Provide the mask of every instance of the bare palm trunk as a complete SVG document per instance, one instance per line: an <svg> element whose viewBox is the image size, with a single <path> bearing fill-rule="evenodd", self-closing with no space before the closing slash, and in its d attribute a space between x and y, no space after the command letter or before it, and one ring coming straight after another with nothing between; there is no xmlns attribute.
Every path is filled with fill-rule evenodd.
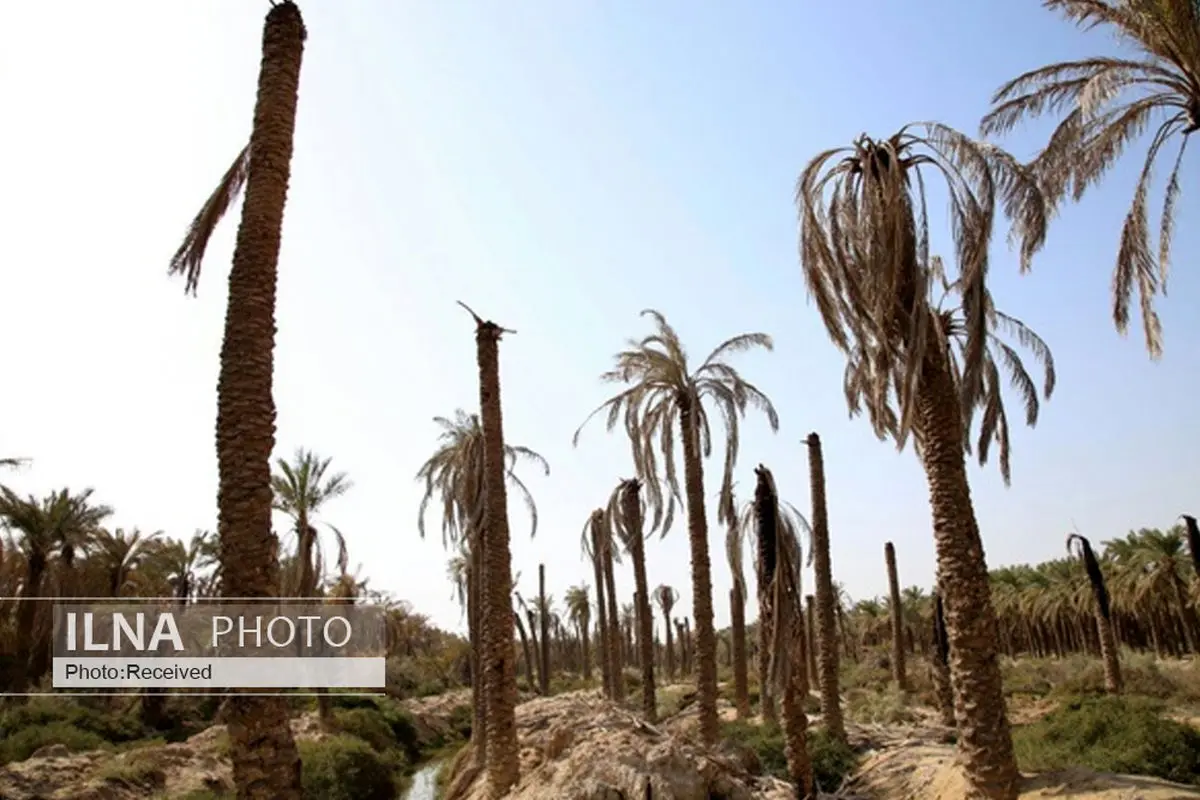
<svg viewBox="0 0 1200 800"><path fill-rule="evenodd" d="M908 686L906 673L903 612L894 546L892 542L885 542L885 559L889 585L889 596L891 608L892 658L893 675L897 688L902 692L908 692Z"/></svg>
<svg viewBox="0 0 1200 800"><path fill-rule="evenodd" d="M470 659L472 698L472 726L471 739L473 764L481 769L485 766L487 750L485 692L481 666L483 597L482 593L483 569L482 538L479 531L473 530L469 533L468 570L468 589L467 593L469 637L471 646Z"/></svg>
<svg viewBox="0 0 1200 800"><path fill-rule="evenodd" d="M945 613L958 735L958 752L974 795L990 800L1014 800L1018 794L1019 776L1012 741L996 648L998 628L991 597L985 555L973 507L965 466L963 421L955 383L950 374L945 351L930 347L923 365L917 407L917 422L923 435L922 454L928 480L937 557L937 568Z"/></svg>
<svg viewBox="0 0 1200 800"><path fill-rule="evenodd" d="M485 493L483 530L486 557L484 650L487 720L487 780L489 797L503 797L518 781L520 768L515 716L517 694L513 637L511 552L507 513L506 481L498 356L498 343L503 331L497 324L477 319L476 341L480 383L480 401L484 446Z"/></svg>
<svg viewBox="0 0 1200 800"><path fill-rule="evenodd" d="M274 448L275 407L272 394L277 270L283 216L289 183L299 79L306 32L299 10L293 2L284 2L268 11L264 27L262 59L250 146L244 202L229 279L228 301L218 383L217 449L219 472L218 514L223 594L235 597L271 597L279 592L277 545L271 526L272 496L269 459ZM227 706L234 780L239 800L300 800L300 760L291 734L287 704L282 698L235 695Z"/></svg>
<svg viewBox="0 0 1200 800"><path fill-rule="evenodd" d="M549 609L546 599L545 586L545 564L539 564L539 617L541 638L539 679L540 693L544 696L549 696L550 649L551 645Z"/></svg>
<svg viewBox="0 0 1200 800"><path fill-rule="evenodd" d="M590 682L591 676L590 645L590 619L585 616L578 623L581 648L582 668L583 677L585 682Z"/></svg>
<svg viewBox="0 0 1200 800"><path fill-rule="evenodd" d="M615 579L613 568L612 548L613 544L610 536L606 538L603 556L604 574L606 589L607 615L609 623L609 631L607 653L612 684L612 699L617 702L622 702L625 698L624 675L621 656L621 644L622 636L616 600Z"/></svg>
<svg viewBox="0 0 1200 800"><path fill-rule="evenodd" d="M818 674L816 658L815 611L815 600L813 595L805 595L805 606L806 622L805 626L806 640L807 672L809 682L815 679Z"/></svg>
<svg viewBox="0 0 1200 800"><path fill-rule="evenodd" d="M748 671L746 647L745 618L745 603L740 585L736 585L730 590L732 654L736 710L739 719L748 719L751 715L748 684Z"/></svg>
<svg viewBox="0 0 1200 800"><path fill-rule="evenodd" d="M594 576L596 586L597 622L599 633L599 640L597 644L597 659L601 669L604 694L611 699L613 695L613 684L609 654L610 654L607 605L605 595L604 567L602 534L599 528L600 520L594 512L592 519L591 537L593 558Z"/></svg>
<svg viewBox="0 0 1200 800"><path fill-rule="evenodd" d="M529 635L521 618L519 612L513 609L514 621L522 649L526 684L530 692L536 691L537 684L534 678L534 659Z"/></svg>
<svg viewBox="0 0 1200 800"><path fill-rule="evenodd" d="M839 685L839 651L835 612L837 602L832 581L828 519L825 497L825 480L821 442L817 433L809 433L806 442L809 450L810 488L812 503L812 541L817 611L816 641L818 652L819 683L823 721L828 734L844 743L846 736L840 704Z"/></svg>
<svg viewBox="0 0 1200 800"><path fill-rule="evenodd" d="M693 591L693 616L696 620L697 677L700 735L705 746L714 746L718 741L716 646L714 625L710 554L707 538L707 523L704 499L704 482L695 409L685 405L680 410L680 422L683 450L689 538L690 542Z"/></svg>
<svg viewBox="0 0 1200 800"><path fill-rule="evenodd" d="M663 609L664 624L665 630L665 654L666 670L670 681L674 681L675 677L674 635L672 632L672 623L670 617L670 607Z"/></svg>
<svg viewBox="0 0 1200 800"><path fill-rule="evenodd" d="M656 690L654 668L653 629L645 560L644 523L639 493L641 484L635 479L626 482L621 496L622 516L629 528L630 550L635 580L635 616L637 627L637 640L642 680L642 702L643 712L649 722L657 722Z"/></svg>
<svg viewBox="0 0 1200 800"><path fill-rule="evenodd" d="M812 763L807 746L808 719L804 707L804 699L808 691L808 682L805 672L805 660L801 644L804 635L802 624L792 624L788 633L788 642L791 667L782 692L782 710L784 721L785 747L789 776L795 785L797 800L809 800L816 796ZM797 608L794 622L799 623L799 608Z"/></svg>

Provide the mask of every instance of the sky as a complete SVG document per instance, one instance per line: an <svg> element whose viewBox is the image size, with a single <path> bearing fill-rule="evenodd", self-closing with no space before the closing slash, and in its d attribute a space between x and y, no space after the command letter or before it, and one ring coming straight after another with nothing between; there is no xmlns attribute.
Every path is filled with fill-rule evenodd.
<svg viewBox="0 0 1200 800"><path fill-rule="evenodd" d="M536 592L537 565L545 562L552 595L592 579L578 544L587 516L631 470L626 442L595 421L572 448L572 433L610 389L597 380L627 339L650 330L639 311L656 307L675 326L696 362L729 335L762 330L774 337L775 351L738 356L734 364L773 399L782 419L778 434L753 414L744 425L736 478L748 495L758 462L773 469L782 498L809 510L806 434L819 431L825 447L833 573L855 600L885 593L884 541L895 542L902 584L931 585L934 559L927 486L915 454L877 440L864 419L849 419L841 387L844 363L808 300L798 261L794 182L809 158L865 133L884 137L909 121L936 119L973 134L995 87L1028 68L1114 49L1104 33L1083 34L1030 0L721 4L529 0L522 4L303 0L308 31L280 268L275 386L278 457L310 447L350 474L355 486L323 513L345 533L359 573L450 630L464 627L445 574L447 557L433 515L427 540L417 536L418 469L437 444L434 418L479 405L472 322L455 300L518 332L500 343L505 438L544 454L552 473L523 472L541 513L535 538L518 503L511 502L514 571L524 594ZM0 478L22 494L94 487L96 500L115 507L112 525L184 536L216 525L215 386L236 215L227 219L210 250L196 299L166 267L192 217L249 135L266 2L248 0L64 2L0 6L0 328L10 375L0 396L0 455L32 457L31 466ZM1169 297L1158 305L1167 333L1164 359L1151 363L1136 327L1124 338L1111 325L1110 285L1119 232L1144 144L1081 203L1065 209L1027 276L998 238L991 281L998 305L1035 328L1053 348L1059 383L1035 430L1013 426L1013 486L1005 488L995 463L969 471L989 567L1061 556L1071 526L1099 541L1196 512L1200 319L1180 309L1200 299L1196 198L1185 174ZM676 586L681 617L692 605L686 528L683 520L647 548L649 583ZM713 506L708 507L718 628L728 623L729 574ZM1035 125L1001 143L1027 158L1048 128ZM715 495L721 452L706 464L709 498ZM616 578L621 598L632 598L632 573L624 566ZM947 241L945 210L934 209L935 243Z"/></svg>

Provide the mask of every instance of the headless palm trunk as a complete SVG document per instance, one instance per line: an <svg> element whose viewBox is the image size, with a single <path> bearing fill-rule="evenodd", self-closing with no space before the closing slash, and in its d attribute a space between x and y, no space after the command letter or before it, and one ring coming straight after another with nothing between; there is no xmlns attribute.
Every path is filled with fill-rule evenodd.
<svg viewBox="0 0 1200 800"><path fill-rule="evenodd" d="M519 753L515 721L516 689L512 592L511 555L507 515L504 450L498 358L498 344L502 331L496 324L477 319L476 341L480 383L480 400L484 445L485 488L483 526L486 577L485 586L484 664L487 747L486 773L489 797L503 797L519 779Z"/></svg>
<svg viewBox="0 0 1200 800"><path fill-rule="evenodd" d="M946 352L930 347L923 366L917 406L917 422L923 435L922 455L928 480L937 557L937 571L943 596L958 736L958 753L975 795L993 800L1012 800L1018 796L1019 778L1008 720L996 647L998 628L992 601L984 551L975 516L965 467L963 422L956 386L948 370Z"/></svg>
<svg viewBox="0 0 1200 800"><path fill-rule="evenodd" d="M835 609L837 602L832 582L828 518L825 497L825 481L822 450L819 436L815 432L809 434L806 441L809 451L810 473L810 488L812 504L812 541L817 610L816 641L818 653L819 684L823 719L826 729L831 736L844 742L846 737L840 704L839 683L839 656Z"/></svg>
<svg viewBox="0 0 1200 800"><path fill-rule="evenodd" d="M277 270L283 215L289 182L298 89L306 28L296 5L285 2L269 10L264 28L263 52L250 149L244 204L229 279L228 302L218 384L217 444L219 475L218 515L224 595L236 597L269 597L278 594L279 581L275 539L271 527L272 496L269 459L274 448L275 407L272 394ZM291 734L286 703L282 698L237 695L227 705L234 782L240 800L300 800L300 759Z"/></svg>
<svg viewBox="0 0 1200 800"><path fill-rule="evenodd" d="M1099 648L1104 666L1106 689L1110 694L1121 694L1123 686L1118 649L1111 615L1110 600L1099 563L1087 538L1073 533L1067 540L1069 552L1072 541L1080 544L1081 556L1093 595L1094 603L1094 614L1099 642Z"/></svg>
<svg viewBox="0 0 1200 800"><path fill-rule="evenodd" d="M757 664L760 690L760 706L764 724L775 724L778 717L770 671L771 639L775 624L774 598L772 589L777 557L774 541L773 524L763 520L764 512L759 510L760 498L756 492L755 503L755 516L757 539L756 575L758 586L758 603L759 607ZM764 527L769 524L773 527Z"/></svg>
<svg viewBox="0 0 1200 800"><path fill-rule="evenodd" d="M888 541L885 545L885 559L889 585L889 595L891 608L892 654L893 675L897 688L902 692L908 691L906 672L903 612L894 544Z"/></svg>

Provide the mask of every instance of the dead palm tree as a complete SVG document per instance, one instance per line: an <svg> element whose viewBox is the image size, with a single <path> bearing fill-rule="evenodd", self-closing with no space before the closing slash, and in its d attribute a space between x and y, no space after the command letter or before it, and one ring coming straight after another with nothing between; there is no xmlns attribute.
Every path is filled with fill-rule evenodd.
<svg viewBox="0 0 1200 800"><path fill-rule="evenodd" d="M892 635L892 661L893 675L898 691L908 692L905 658L906 652L904 633L904 612L898 576L895 549L891 541L885 543L885 563L889 587L889 600Z"/></svg>
<svg viewBox="0 0 1200 800"><path fill-rule="evenodd" d="M959 750L974 793L990 798L1015 798L1018 778L996 652L997 623L990 597L986 561L970 495L965 463L973 414L982 408L977 457L985 464L993 440L998 444L1001 472L1009 480L1008 421L1001 393L1001 365L1008 372L1024 403L1027 424L1036 424L1039 396L1015 349L997 335L1012 333L1046 367L1044 394L1052 393L1054 374L1049 349L1032 331L994 308L986 283L989 244L998 200L1013 219L1024 264L1044 241L1046 209L1032 177L1008 154L933 122L906 127L885 141L861 137L852 147L830 149L810 161L797 183L803 273L833 342L848 356L844 390L852 413L866 409L877 436L892 438L901 449L912 434L927 473L941 586L946 614L958 718ZM947 185L959 276L947 281L939 258L929 256L923 167L942 177ZM944 294L939 302L933 294L940 287Z"/></svg>
<svg viewBox="0 0 1200 800"><path fill-rule="evenodd" d="M1070 533L1067 538L1066 543L1068 554L1074 555L1073 544L1078 546L1078 555L1084 566L1095 604L1094 613L1104 670L1106 690L1111 694L1120 694L1122 690L1122 680L1117 643L1114 632L1109 596L1099 562L1087 538L1077 533Z"/></svg>
<svg viewBox="0 0 1200 800"><path fill-rule="evenodd" d="M669 529L679 488L674 448L677 438L683 449L684 487L691 554L701 740L710 746L716 743L718 737L716 643L713 619L711 568L704 497L703 460L712 454L712 439L706 400L716 407L725 426L725 453L722 492L730 491L739 445L739 422L750 405L765 412L772 430L778 430L778 415L766 395L746 380L724 360L730 355L755 348L772 349L772 340L763 332L738 335L717 346L694 372L690 371L686 353L677 334L657 310L642 311L653 319L657 330L640 340L630 340L628 349L616 355L614 368L601 377L606 382L624 384L624 388L588 416L607 411L607 427L610 432L622 418L631 443L637 475L645 481L648 499L654 509L665 508L664 529ZM656 478L661 459L667 492L665 498ZM577 444L582 425L574 436Z"/></svg>
<svg viewBox="0 0 1200 800"><path fill-rule="evenodd" d="M425 517L431 503L437 498L441 504L443 545L454 548L466 556L462 566L468 567L465 602L467 610L474 720L472 730L472 756L476 766L482 767L486 758L486 720L481 663L484 578L483 563L483 526L485 484L483 428L479 416L457 409L453 418L435 417L434 421L441 430L438 447L419 469L416 479L424 483L424 491L418 512L418 532L423 539L426 534ZM519 463L525 461L541 467L544 474L549 475L549 466L541 455L526 447L505 444L506 478L522 499L531 519L531 536L536 534L538 519L537 509L531 493L515 471Z"/></svg>
<svg viewBox="0 0 1200 800"><path fill-rule="evenodd" d="M816 606L816 630L812 638L817 650L818 682L821 699L822 714L827 732L834 738L844 743L846 735L840 700L839 655L836 617L837 601L832 572L830 538L826 500L826 486L822 445L818 433L810 432L805 441L808 450L812 517L812 546L809 552L813 563Z"/></svg>
<svg viewBox="0 0 1200 800"><path fill-rule="evenodd" d="M645 560L645 537L651 532L646 530L644 502L641 495L642 483L638 478L620 481L611 495L605 514L614 536L620 541L631 558L635 580L635 613L636 637L641 671L643 710L648 722L657 722L656 690L654 670L652 620Z"/></svg>
<svg viewBox="0 0 1200 800"><path fill-rule="evenodd" d="M1019 123L1048 112L1062 117L1045 146L1031 163L1050 202L1058 203L1069 193L1077 201L1111 169L1128 145L1151 127L1153 132L1119 240L1113 283L1113 318L1118 332L1126 333L1134 284L1138 291L1147 349L1154 360L1162 355L1162 328L1152 301L1161 290L1165 295L1181 166L1189 136L1200 128L1200 8L1194 0L1045 0L1043 4L1085 29L1105 28L1137 52L1131 57L1100 56L1048 65L1022 74L1001 86L992 97L993 108L982 120L983 135L1008 131ZM1167 144L1178 144L1165 191L1159 223L1158 252L1152 250L1147 207L1153 168Z"/></svg>
<svg viewBox="0 0 1200 800"><path fill-rule="evenodd" d="M221 548L223 594L233 597L269 597L278 595L277 542L271 528L270 456L274 449L275 407L272 391L277 271L284 211L289 182L300 74L306 32L301 13L293 0L284 0L272 6L265 19L256 104L249 141L194 220L169 269L186 276L186 290L195 292L205 250L213 232L244 186L245 196L229 279L228 301L218 383L217 445L219 477L218 526ZM300 800L300 762L288 722L288 708L284 698L242 695L231 697L228 706L234 781L243 800Z"/></svg>
<svg viewBox="0 0 1200 800"><path fill-rule="evenodd" d="M612 532L605 518L605 510L599 508L592 511L584 525L581 535L581 551L592 564L596 586L597 624L599 635L597 659L601 668L604 695L612 699L614 695L614 667L610 638L615 636L610 627L617 625L615 619L610 618L606 601L606 553L612 548L609 539Z"/></svg>
<svg viewBox="0 0 1200 800"><path fill-rule="evenodd" d="M512 593L513 582L507 506L508 459L503 436L498 349L499 340L504 333L514 333L490 321L485 321L464 305L475 321L483 450L483 512L481 525L484 579L484 611L482 633L487 734L487 782L489 797L503 797L519 779L520 766L515 717L517 693L513 639Z"/></svg>
<svg viewBox="0 0 1200 800"><path fill-rule="evenodd" d="M801 575L802 562L798 528L791 522L795 515L785 513L779 501L772 472L760 464L756 469L756 489L752 506L755 531L759 552L763 554L758 573L760 597L767 597L772 611L769 630L765 638L769 666L760 692L769 686L780 693L784 722L785 744L789 775L796 786L796 797L805 800L815 797L814 776L806 741L808 723L803 701L809 690L804 649L804 634Z"/></svg>
<svg viewBox="0 0 1200 800"><path fill-rule="evenodd" d="M736 502L731 490L719 502L719 522L727 525L726 544L726 554L733 581L730 594L732 654L735 692L735 707L739 719L748 719L751 714L749 696L745 620L745 603L747 596L744 566L744 543L736 512Z"/></svg>
<svg viewBox="0 0 1200 800"><path fill-rule="evenodd" d="M581 584L571 587L566 593L564 599L567 608L570 621L575 625L580 639L582 668L583 677L585 681L590 681L591 677L590 648L589 649L591 615L587 584Z"/></svg>

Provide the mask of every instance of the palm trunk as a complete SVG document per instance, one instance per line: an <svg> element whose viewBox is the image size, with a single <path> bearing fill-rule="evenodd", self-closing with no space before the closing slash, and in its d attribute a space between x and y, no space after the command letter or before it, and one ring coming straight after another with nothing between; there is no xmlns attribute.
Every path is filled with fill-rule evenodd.
<svg viewBox="0 0 1200 800"><path fill-rule="evenodd" d="M642 702L643 712L648 722L653 723L657 721L656 691L654 665L653 632L653 622L646 571L644 540L644 522L639 494L640 482L633 479L626 482L621 497L622 515L629 530L631 558L633 562L635 582L635 616L637 627L637 640L642 682Z"/></svg>
<svg viewBox="0 0 1200 800"><path fill-rule="evenodd" d="M539 564L539 617L541 638L539 679L540 693L544 696L549 696L550 649L551 645L549 610L546 600L545 587L545 564Z"/></svg>
<svg viewBox="0 0 1200 800"><path fill-rule="evenodd" d="M704 499L704 482L695 409L685 404L680 407L680 422L683 450L689 538L690 543L693 592L693 615L696 621L696 645L698 662L697 679L700 735L705 746L714 746L718 741L716 646L713 613L711 566L707 536L707 523Z"/></svg>
<svg viewBox="0 0 1200 800"><path fill-rule="evenodd" d="M511 552L507 512L506 477L499 374L498 345L502 329L494 323L477 320L476 340L480 383L480 401L484 446L484 502L483 531L486 562L484 648L485 701L487 712L487 781L489 797L503 797L519 779L520 768L515 716L517 694L513 632Z"/></svg>
<svg viewBox="0 0 1200 800"><path fill-rule="evenodd" d="M277 542L271 527L270 457L274 448L275 406L272 394L277 272L284 209L289 183L300 71L306 34L299 8L291 1L274 6L267 14L263 37L263 53L251 136L243 209L233 256L218 385L217 447L219 472L218 513L223 594L234 597L270 597L279 593ZM287 704L283 698L234 695L227 704L233 775L239 800L298 800L301 796L300 759L291 733Z"/></svg>
<svg viewBox="0 0 1200 800"><path fill-rule="evenodd" d="M472 726L471 739L473 765L482 769L486 763L487 748L485 694L481 665L483 596L482 591L483 571L482 538L478 531L469 532L468 571L468 589L467 593L470 652L469 660L471 675L472 703Z"/></svg>
<svg viewBox="0 0 1200 800"><path fill-rule="evenodd" d="M24 585L21 592L21 600L17 603L16 620L16 652L13 661L12 687L14 692L26 692L29 686L30 662L29 652L24 644L32 641L34 631L38 601L32 599L40 596L46 565L46 556L34 553L28 560Z"/></svg>
<svg viewBox="0 0 1200 800"><path fill-rule="evenodd" d="M602 512L593 512L591 523L591 541L592 545L594 576L596 586L597 610L597 623L599 631L599 640L597 644L597 660L601 669L604 694L611 699L613 695L613 683L609 658L609 641L608 616L604 585L604 567L602 534L599 527L602 523Z"/></svg>
<svg viewBox="0 0 1200 800"><path fill-rule="evenodd" d="M835 612L837 602L832 581L828 519L825 498L825 479L821 443L818 435L814 432L809 434L806 441L809 451L810 473L810 490L812 502L812 541L817 611L816 641L818 652L819 684L823 719L826 730L833 738L846 742L846 736L840 704L839 683L839 651Z"/></svg>
<svg viewBox="0 0 1200 800"><path fill-rule="evenodd" d="M818 674L816 658L815 609L815 599L813 595L805 595L805 608L806 622L805 626L806 638L807 673L810 682L815 679Z"/></svg>
<svg viewBox="0 0 1200 800"><path fill-rule="evenodd" d="M590 644L590 620L587 616L583 616L578 623L581 648L582 668L583 678L585 682L590 682L591 678Z"/></svg>
<svg viewBox="0 0 1200 800"><path fill-rule="evenodd" d="M732 657L734 677L735 703L738 719L748 719L751 715L748 684L748 670L746 649L745 616L745 605L741 584L735 582L735 586L730 590Z"/></svg>
<svg viewBox="0 0 1200 800"><path fill-rule="evenodd" d="M516 628L522 649L525 672L526 685L531 692L535 691L537 687L534 677L534 659L529 636L519 613L514 609L513 614Z"/></svg>
<svg viewBox="0 0 1200 800"><path fill-rule="evenodd" d="M816 796L812 762L807 746L808 719L804 707L804 699L807 694L808 682L805 673L805 660L801 645L804 634L802 624L792 624L789 632L788 643L791 666L783 688L781 705L784 721L785 747L789 776L795 786L797 800L809 800ZM799 623L801 610L798 606L794 611L793 623Z"/></svg>
<svg viewBox="0 0 1200 800"><path fill-rule="evenodd" d="M904 635L903 610L898 577L895 550L893 542L885 542L885 559L889 585L889 594L891 609L892 654L893 676L898 690L904 693L908 691L905 661L906 657Z"/></svg>
<svg viewBox="0 0 1200 800"><path fill-rule="evenodd" d="M665 652L666 670L670 681L674 681L676 676L674 650L674 635L672 631L672 623L670 617L670 606L663 609L665 633Z"/></svg>
<svg viewBox="0 0 1200 800"><path fill-rule="evenodd" d="M941 721L946 727L955 728L954 699L949 670L949 644L945 626L944 608L940 590L934 592L933 599L934 612L933 616L934 638L932 676Z"/></svg>
<svg viewBox="0 0 1200 800"><path fill-rule="evenodd" d="M922 453L928 480L937 558L937 573L943 594L958 734L958 752L973 793L989 800L1014 800L1018 794L1019 773L1016 764L996 648L998 629L991 597L985 555L973 507L965 466L963 421L954 380L950 374L945 351L931 347L923 364L917 407L917 422L923 435Z"/></svg>
<svg viewBox="0 0 1200 800"><path fill-rule="evenodd" d="M607 616L609 621L609 632L606 656L608 660L612 686L612 699L617 702L622 702L625 698L624 675L621 658L621 641L622 637L616 600L615 579L613 568L611 533L605 537L603 556L604 575L606 587Z"/></svg>

